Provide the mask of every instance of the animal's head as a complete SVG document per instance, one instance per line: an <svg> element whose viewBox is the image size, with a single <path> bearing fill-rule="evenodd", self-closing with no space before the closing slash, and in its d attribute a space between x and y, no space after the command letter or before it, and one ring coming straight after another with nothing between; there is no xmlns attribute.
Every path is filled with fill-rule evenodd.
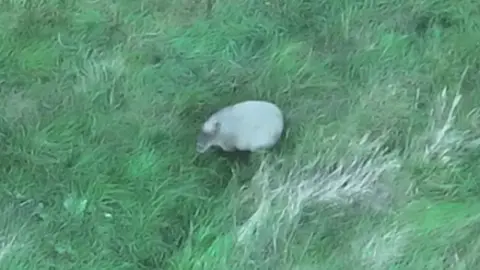
<svg viewBox="0 0 480 270"><path fill-rule="evenodd" d="M197 137L196 145L196 149L198 153L203 153L207 151L210 147L214 145L218 134L219 134L221 125L219 121L213 120L215 121L208 121L204 124L200 133Z"/></svg>

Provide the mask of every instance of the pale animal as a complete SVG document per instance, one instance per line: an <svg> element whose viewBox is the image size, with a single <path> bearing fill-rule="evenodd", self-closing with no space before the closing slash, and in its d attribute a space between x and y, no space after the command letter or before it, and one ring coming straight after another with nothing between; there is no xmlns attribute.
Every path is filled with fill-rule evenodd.
<svg viewBox="0 0 480 270"><path fill-rule="evenodd" d="M211 115L203 125L197 140L196 148L198 153L203 153L213 146L219 147L224 151L228 152L237 150L254 152L271 148L278 142L282 134L284 127L284 117L282 112L278 106L267 101L249 100L232 105L224 108Z"/></svg>

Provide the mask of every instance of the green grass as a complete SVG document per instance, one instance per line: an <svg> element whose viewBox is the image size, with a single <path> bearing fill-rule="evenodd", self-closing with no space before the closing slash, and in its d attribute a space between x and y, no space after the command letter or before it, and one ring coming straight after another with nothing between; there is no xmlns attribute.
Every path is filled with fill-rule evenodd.
<svg viewBox="0 0 480 270"><path fill-rule="evenodd" d="M0 139L0 269L118 270L143 269L181 270L192 269L326 270L427 269L476 269L480 263L480 183L480 78L478 74L480 67L480 11L475 0L372 1L330 0L217 1L209 11L207 1L88 1L54 0L46 1L2 1L0 5ZM277 103L284 111L289 125L280 146L267 154L252 154L248 160L215 152L195 154L195 138L202 122L216 109L246 99L265 99Z"/></svg>

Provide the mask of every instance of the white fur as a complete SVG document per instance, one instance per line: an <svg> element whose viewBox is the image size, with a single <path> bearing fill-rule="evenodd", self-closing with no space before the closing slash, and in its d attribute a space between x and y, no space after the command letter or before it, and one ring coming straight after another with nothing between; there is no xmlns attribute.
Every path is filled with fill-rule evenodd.
<svg viewBox="0 0 480 270"><path fill-rule="evenodd" d="M276 144L280 138L284 128L284 117L279 107L269 102L251 100L238 103L224 108L213 114L204 124L201 131L212 133L215 129L215 123L220 123L220 129L215 137L207 143L207 149L211 146L219 146L225 151L232 151L236 150L249 151L257 151L270 148Z"/></svg>

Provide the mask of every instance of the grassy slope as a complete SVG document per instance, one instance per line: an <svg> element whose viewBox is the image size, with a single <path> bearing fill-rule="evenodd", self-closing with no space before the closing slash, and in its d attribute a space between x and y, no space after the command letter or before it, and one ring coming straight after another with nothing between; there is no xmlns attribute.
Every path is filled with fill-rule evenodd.
<svg viewBox="0 0 480 270"><path fill-rule="evenodd" d="M0 83L1 94L0 211L0 263L3 269L276 269L473 269L480 264L479 211L478 150L480 130L478 117L480 52L480 13L474 0L438 1L306 1L219 1L206 19L206 3L176 0L167 5L154 0L87 1L53 0L49 1L3 1L1 5ZM194 139L202 120L217 108L249 97L276 101L286 112L290 128L281 147L267 156L254 155L248 163L215 154L195 157ZM449 121L449 112L458 90L462 96Z"/></svg>

